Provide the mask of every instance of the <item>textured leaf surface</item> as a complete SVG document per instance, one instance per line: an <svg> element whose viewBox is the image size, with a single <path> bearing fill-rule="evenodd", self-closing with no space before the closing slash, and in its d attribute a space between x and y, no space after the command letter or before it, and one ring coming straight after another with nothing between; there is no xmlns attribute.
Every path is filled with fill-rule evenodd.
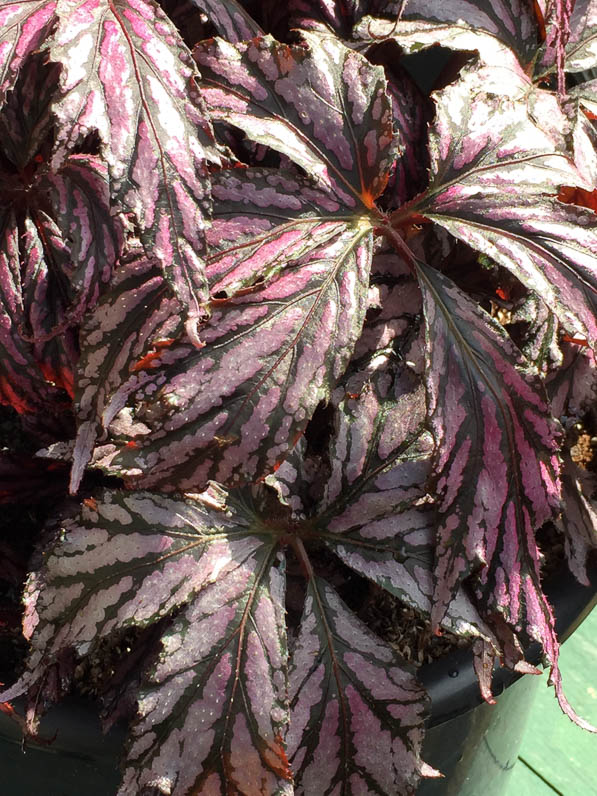
<svg viewBox="0 0 597 796"><path fill-rule="evenodd" d="M567 71L577 72L597 68L597 3L593 0L576 0L573 6L572 15L570 19L570 34L567 45L565 66Z"/></svg>
<svg viewBox="0 0 597 796"><path fill-rule="evenodd" d="M58 404L59 391L46 381L39 369L33 353L31 344L24 340L19 332L23 325L24 321L19 263L19 230L13 212L4 213L0 244L0 305L1 309L0 322L0 402L12 406L20 413L34 413Z"/></svg>
<svg viewBox="0 0 597 796"><path fill-rule="evenodd" d="M517 49L511 46L511 38L516 38L520 30L503 24L477 8L477 3L458 3L459 9L454 13L452 4L426 3L434 6L431 15L419 18L417 13L412 11L408 2L402 21L366 15L355 27L353 33L359 49L384 41L393 40L408 54L439 45L457 51L478 52L480 62L493 67L503 80L510 74L511 78L524 79L524 71L516 54ZM471 21L461 18L458 12L463 5L468 10ZM520 50L525 54L527 49L523 40L519 40ZM479 25L471 20L479 17L484 24ZM486 11L492 6L486 3ZM524 16L520 17L524 24Z"/></svg>
<svg viewBox="0 0 597 796"><path fill-rule="evenodd" d="M236 567L231 557L231 548L249 553L259 547L260 541L249 533L248 517L232 516L220 508L210 508L195 500L174 500L154 494L105 492L102 497L83 505L79 517L65 521L61 537L45 558L44 567L33 575L27 588L24 630L26 637L33 639L28 671L13 689L20 691L43 675L43 667L52 663L61 651L72 647L81 656L112 631L129 625L146 626L188 601L208 584Z"/></svg>
<svg viewBox="0 0 597 796"><path fill-rule="evenodd" d="M541 594L538 572L538 553L533 533L559 509L557 429L550 416L542 385L512 344L503 329L459 290L451 281L428 266L417 265L423 293L429 345L427 374L428 410L437 447L434 465L437 492L439 496L435 602L432 617L438 623L451 599L456 585L473 570L479 569L483 584L492 583L487 596L512 624L516 624Z"/></svg>
<svg viewBox="0 0 597 796"><path fill-rule="evenodd" d="M87 315L82 326L80 359L77 365L77 385L75 395L75 409L78 426L70 491L76 492L97 437L102 436L116 414L123 408L128 395L126 387L129 378L138 384L137 372L152 363L162 349L171 345L181 332L180 304L176 298L172 297L160 272L150 261L141 256L131 262L120 266L116 272L109 292L104 295L93 312Z"/></svg>
<svg viewBox="0 0 597 796"><path fill-rule="evenodd" d="M597 509L595 501L591 499L595 494L595 478L589 473L582 470L567 454L563 457L562 478L562 487L564 507L558 525L565 535L565 546L570 569L579 581L585 585L589 585L586 567L588 553L597 547Z"/></svg>
<svg viewBox="0 0 597 796"><path fill-rule="evenodd" d="M460 0L456 3L452 2L441 4L428 0L409 0L404 9L401 19L408 20L423 19L439 23L450 23L465 24L479 30L485 31L501 41L518 54L523 64L529 63L535 55L538 38L537 22L531 4L522 0L513 0L508 3L496 3L491 0Z"/></svg>
<svg viewBox="0 0 597 796"><path fill-rule="evenodd" d="M398 145L397 157L384 196L385 208L396 208L411 199L426 187L428 178L427 125L431 118L431 110L427 105L428 101L419 90L409 74L397 64L386 65L388 81L387 91L392 103L393 116Z"/></svg>
<svg viewBox="0 0 597 796"><path fill-rule="evenodd" d="M35 1L19 0L15 2L3 0L0 4L0 107L3 102L7 93L14 85L20 68L24 61L44 40L55 21L56 0L41 0Z"/></svg>
<svg viewBox="0 0 597 796"><path fill-rule="evenodd" d="M289 758L296 772L296 794L306 796L337 793L410 794L424 768L419 756L422 741L425 695L412 673L397 657L391 648L371 633L343 603L330 585L320 578L310 578L298 637L292 652L290 671L291 726L287 738Z"/></svg>
<svg viewBox="0 0 597 796"><path fill-rule="evenodd" d="M554 196L562 184L579 185L582 179L573 163L562 152L563 143L540 129L527 112L526 101L485 94L480 85L475 96L469 96L478 78L472 76L443 91L438 101L438 114L430 138L432 179L428 194L414 208L443 226L451 233L507 268L529 288L541 296L571 334L583 333L593 343L597 342L597 235L593 212L559 202ZM556 116L559 112L554 102L543 93L535 101L546 104L542 112Z"/></svg>
<svg viewBox="0 0 597 796"><path fill-rule="evenodd" d="M13 348L12 355L3 359L3 367L9 386L3 389L4 396L22 412L31 412L37 405L40 409L50 397L51 388L40 384L46 380L73 393L73 367L78 354L76 337L72 327L95 302L110 277L121 243L119 223L110 216L108 175L105 164L95 155L71 154L55 170L48 163L52 126L48 107L56 84L57 67L45 65L43 54L29 58L3 108L0 118L0 184L3 200L0 212L3 235L0 275L5 302L4 345ZM53 411L63 411L63 406L55 406ZM12 399L7 393L11 388L14 392Z"/></svg>
<svg viewBox="0 0 597 796"><path fill-rule="evenodd" d="M384 6L383 0L320 0L290 0L289 5L291 12L289 26L320 33L333 34L344 40L349 39L353 27L364 15L373 11L375 6Z"/></svg>
<svg viewBox="0 0 597 796"><path fill-rule="evenodd" d="M284 45L267 37L235 45L219 40L201 44L193 51L202 71L202 92L213 118L227 122L241 129L254 141L266 145L287 156L338 198L346 208L370 207L385 187L394 156L394 141L391 106L385 91L384 69L372 65L361 56L334 39L305 34L309 47Z"/></svg>
<svg viewBox="0 0 597 796"><path fill-rule="evenodd" d="M294 175L267 171L234 169L214 176L214 195L218 200L218 213L211 235L219 251L209 263L208 272L214 294L213 315L201 333L207 347L197 352L184 344L174 345L150 364L151 378L139 370L136 417L148 425L152 432L121 451L111 465L131 476L141 475L139 485L164 489L199 489L210 478L227 484L257 479L273 469L300 434L321 399L325 400L347 364L362 327L370 267L372 234L369 222L351 216L336 200ZM129 380L129 393L135 388L135 380Z"/></svg>
<svg viewBox="0 0 597 796"><path fill-rule="evenodd" d="M59 129L54 158L59 160L91 131L97 131L112 180L112 198L123 210L134 213L149 255L156 258L188 313L188 332L196 340L196 325L205 315L208 290L203 266L205 217L210 212L209 189L206 160L215 158L212 133L193 81L195 75L192 60L175 28L157 6L145 0L60 0L58 12L60 21L49 48L50 57L63 65L60 86L62 96L53 106Z"/></svg>
<svg viewBox="0 0 597 796"><path fill-rule="evenodd" d="M370 357L370 366L356 373L348 382L348 394L337 404L335 430L325 457L330 467L311 477L315 486L323 480L322 496L310 503L303 490L304 475L300 449L296 449L274 475L281 496L294 511L307 516L307 527L350 567L418 610L427 613L431 610L434 518L424 487L430 474L432 442L429 434L423 431L425 404L422 384L410 367L396 367L394 354L387 351ZM445 618L444 626L463 635L491 634L465 595L460 594ZM360 382L360 393L352 393ZM274 476L267 481L274 484Z"/></svg>
<svg viewBox="0 0 597 796"><path fill-rule="evenodd" d="M226 567L216 581L205 588L162 638L162 651L139 700L139 718L133 728L133 737L120 794L130 794L152 785L175 796L184 796L189 793L237 794L293 794L292 779L282 741L289 719L286 673L286 633L284 609L284 577L276 563L273 543L258 545L254 536L245 545L231 544L227 558L220 556L218 565Z"/></svg>
<svg viewBox="0 0 597 796"><path fill-rule="evenodd" d="M288 719L286 687L286 650L284 612L284 580L276 554L277 538L270 533L255 536L255 514L248 502L225 505L225 495L217 490L200 500L173 500L147 493L109 493L87 502L80 516L66 523L58 543L46 555L43 569L30 578L26 599L25 634L33 640L27 673L6 695L22 692L44 677L60 655L71 648L83 656L99 639L130 625L148 626L187 602L188 606L162 637L162 651L139 702L139 719L135 726L122 793L131 793L151 784L181 796L194 788L203 792L252 794L254 783L262 783L261 793L292 793L282 739Z"/></svg>

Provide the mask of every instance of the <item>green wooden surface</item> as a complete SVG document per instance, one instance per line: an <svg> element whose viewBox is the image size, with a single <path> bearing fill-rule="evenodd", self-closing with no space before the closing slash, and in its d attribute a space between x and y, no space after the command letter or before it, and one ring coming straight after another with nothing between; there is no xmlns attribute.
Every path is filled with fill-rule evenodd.
<svg viewBox="0 0 597 796"><path fill-rule="evenodd" d="M529 720L519 756L504 796L552 796L556 792L568 796L597 796L597 736L581 730L561 713L552 688L540 687ZM597 608L562 647L560 662L566 696L578 714L597 726Z"/></svg>

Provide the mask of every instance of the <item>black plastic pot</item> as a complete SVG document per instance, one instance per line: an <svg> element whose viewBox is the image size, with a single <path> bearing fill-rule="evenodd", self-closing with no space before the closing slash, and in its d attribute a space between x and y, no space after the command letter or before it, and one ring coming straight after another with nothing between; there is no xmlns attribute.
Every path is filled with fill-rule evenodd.
<svg viewBox="0 0 597 796"><path fill-rule="evenodd" d="M416 796L496 796L503 793L517 756L526 721L540 679L530 676L520 677L503 669L495 670L493 689L498 703L492 707L482 701L473 668L471 655L465 651L456 652L421 669L420 676L432 699L432 710L422 758L445 774L445 779L423 781ZM54 742L47 746L29 745L23 751L19 727L7 716L0 712L0 770L2 774L2 795L10 796L115 796L120 778L118 763L125 739L125 730L118 726L105 736L101 733L97 710L93 703L66 700L49 712L42 722L42 736L51 737L57 732ZM597 566L591 573L592 587L581 587L567 571L557 578L546 590L555 609L559 636L563 640L569 636L597 602ZM537 645L528 651L528 660L539 663L539 649Z"/></svg>
<svg viewBox="0 0 597 796"><path fill-rule="evenodd" d="M530 676L521 676L502 668L495 668L493 680L493 693L498 703L492 706L482 701L470 653L459 650L420 669L420 678L432 698L432 708L423 749L423 759L446 775L442 780L424 780L417 791L417 796L499 796L504 792L515 764L527 721L541 678ZM562 643L570 636L597 603L597 566L593 566L589 574L592 586L582 587L566 569L545 585L545 590L554 608L558 637ZM540 663L540 646L535 644L526 651L527 660L534 664Z"/></svg>

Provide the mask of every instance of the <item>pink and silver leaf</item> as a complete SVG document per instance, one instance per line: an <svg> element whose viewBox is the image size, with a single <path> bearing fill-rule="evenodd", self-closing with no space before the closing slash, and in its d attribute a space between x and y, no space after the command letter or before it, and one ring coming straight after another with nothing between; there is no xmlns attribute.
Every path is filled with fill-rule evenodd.
<svg viewBox="0 0 597 796"><path fill-rule="evenodd" d="M289 720L283 562L274 538L248 537L230 545L227 553L218 560L221 571L214 581L207 583L162 637L159 656L138 696L138 716L132 728L123 781L119 793L123 796L153 787L172 796L202 793L224 796L231 793L248 796L260 793L293 796L292 775L285 752L284 740Z"/></svg>
<svg viewBox="0 0 597 796"><path fill-rule="evenodd" d="M497 3L492 0L459 0L455 2L438 3L433 0L409 0L405 3L400 0L383 4L382 15L396 18L397 13L401 11L401 20L408 21L426 20L444 26L444 31L448 26L465 27L489 34L510 48L518 57L522 65L528 65L535 57L538 38L538 27L531 3L526 0L511 0L507 3ZM445 46L440 39L441 46Z"/></svg>
<svg viewBox="0 0 597 796"><path fill-rule="evenodd" d="M95 309L86 315L82 325L80 355L76 370L75 408L78 430L73 456L70 490L76 491L97 439L102 439L115 416L124 407L128 396L127 385L131 378L138 384L137 373L150 365L163 349L172 345L182 332L181 305L171 294L160 270L142 255L130 262L122 263L114 275L109 292L103 295ZM112 429L118 438L118 430Z"/></svg>
<svg viewBox="0 0 597 796"><path fill-rule="evenodd" d="M375 635L352 613L326 581L313 576L309 581L298 637L291 651L289 678L291 722L286 738L289 760L295 771L297 796L309 796L313 794L362 793L395 796L412 793L424 771L431 776L440 774L423 766L420 754L423 739L426 697L409 666L400 660L392 648Z"/></svg>
<svg viewBox="0 0 597 796"><path fill-rule="evenodd" d="M109 167L112 201L124 212L133 213L148 254L156 259L187 313L187 332L198 345L197 327L207 314L208 289L204 269L204 233L211 210L207 161L219 162L210 125L194 81L197 75L191 56L175 28L157 4L147 0L60 0L58 8L59 23L48 47L50 58L62 65L59 97L52 106L58 128L52 161L58 163L93 131L99 136L102 154Z"/></svg>
<svg viewBox="0 0 597 796"><path fill-rule="evenodd" d="M501 643L505 664L511 667L521 664L520 649L511 643L513 628L519 643L540 642L561 709L580 726L597 731L574 712L564 697L558 665L559 646L554 627L553 611L542 590L535 531L562 509L558 451L558 430L547 403L542 384L499 325L442 274L419 262L417 267L424 295L424 305L430 345L427 384L430 419L436 442L435 471L438 506L434 602L431 621L438 625L462 580L470 574L478 608Z"/></svg>
<svg viewBox="0 0 597 796"><path fill-rule="evenodd" d="M289 4L290 14L289 27L328 35L332 34L343 40L350 39L353 26L366 14L370 13L374 10L372 6L382 7L386 4L381 0L329 0L290 0Z"/></svg>
<svg viewBox="0 0 597 796"><path fill-rule="evenodd" d="M378 16L365 16L359 21L353 31L354 46L360 51L366 51L373 46L390 41L397 43L406 54L414 54L422 50L439 46L464 53L478 53L478 64L491 68L496 83L509 79L530 86L530 82L516 53L500 36L459 20L440 22L427 19L403 19L399 21ZM444 4L444 8L450 9L449 4ZM440 7L434 2L435 9Z"/></svg>
<svg viewBox="0 0 597 796"><path fill-rule="evenodd" d="M0 245L0 403L10 405L21 414L63 414L67 409L64 392L55 386L56 382L46 380L35 353L33 344L22 336L27 317L23 303L21 267L22 243L18 221L13 211L9 210L3 215Z"/></svg>
<svg viewBox="0 0 597 796"><path fill-rule="evenodd" d="M573 72L580 72L597 68L597 2L593 0L575 0L569 21L570 31L566 45L565 66L566 71Z"/></svg>
<svg viewBox="0 0 597 796"><path fill-rule="evenodd" d="M382 68L372 64L336 39L303 33L308 46L291 46L277 42L269 36L234 45L218 39L199 44L193 52L202 72L201 90L207 106L214 120L224 121L243 130L251 140L268 146L285 155L304 170L348 209L356 212L374 208L374 200L384 191L395 156L395 143L391 105L385 90L386 83Z"/></svg>
<svg viewBox="0 0 597 796"><path fill-rule="evenodd" d="M541 593L538 552L533 533L561 510L558 455L559 439L558 424L552 419L542 382L516 348L502 327L442 274L419 262L417 268L423 293L428 342L427 383L428 413L436 445L433 466L438 505L438 516L434 603L431 620L438 625L459 584L473 572L484 586L486 611L498 610L512 626L526 621L526 588Z"/></svg>
<svg viewBox="0 0 597 796"><path fill-rule="evenodd" d="M547 0L543 14L546 33L546 37L541 54L538 60L542 68L555 69L557 80L557 90L558 96L561 101L566 97L565 74L566 49L571 33L571 17L576 0Z"/></svg>
<svg viewBox="0 0 597 796"><path fill-rule="evenodd" d="M254 518L250 511L239 508L228 510L206 504L199 498L173 499L151 493L106 491L101 496L86 501L77 516L65 521L53 545L45 553L43 566L31 574L25 593L24 635L32 642L25 674L5 693L8 700L27 691L44 677L44 671L69 649L82 657L109 635L129 626L146 627L188 602L209 584L236 570L242 560L249 558L264 544L251 530Z"/></svg>
<svg viewBox="0 0 597 796"><path fill-rule="evenodd" d="M317 536L349 567L422 613L429 614L431 609L434 530L433 508L425 491L425 485L430 473L432 438L423 429L425 410L424 390L419 377L406 365L397 365L395 353L385 350L369 356L369 366L354 376L362 385L360 394L350 393L341 399L334 410L334 433L323 456L323 464L312 477L312 487L305 489L304 469L316 465L317 456L305 457L303 446L295 448L268 482L276 487L291 508L306 516L306 527L316 529ZM461 592L444 619L443 627L460 635L494 637L465 594Z"/></svg>
<svg viewBox="0 0 597 796"><path fill-rule="evenodd" d="M430 189L412 208L442 226L453 235L509 270L531 290L540 295L571 335L585 335L592 345L597 345L597 233L593 211L558 201L556 197L561 186L591 187L580 174L574 162L565 154L563 137L556 137L552 127L545 133L532 119L532 109L525 100L483 93L482 86L471 99L468 93L478 81L478 76L469 75L467 79L442 91L437 100L437 116L430 133L431 173ZM555 117L560 112L554 100L541 91L530 98ZM465 119L458 110L465 91L468 112Z"/></svg>
<svg viewBox="0 0 597 796"><path fill-rule="evenodd" d="M181 340L131 377L126 387L136 419L149 427L150 433L128 443L107 466L139 486L164 490L201 489L209 478L229 485L258 480L276 468L303 430L321 400L326 401L346 366L361 330L366 307L372 236L370 221L346 212L337 201L296 175L265 171L236 169L214 176L218 210L212 233L216 250L208 265L208 273L214 294L212 318L203 327L204 348L198 352Z"/></svg>
<svg viewBox="0 0 597 796"><path fill-rule="evenodd" d="M50 33L56 21L56 0L33 0L33 2L24 0L1 0L0 5L0 106L2 105L8 91L14 87L20 69L27 57L41 45Z"/></svg>
<svg viewBox="0 0 597 796"><path fill-rule="evenodd" d="M546 385L552 408L552 413L567 427L581 420L597 403L597 366L594 351L584 346L580 346L576 343L563 341L561 345L564 356L562 366L547 379Z"/></svg>

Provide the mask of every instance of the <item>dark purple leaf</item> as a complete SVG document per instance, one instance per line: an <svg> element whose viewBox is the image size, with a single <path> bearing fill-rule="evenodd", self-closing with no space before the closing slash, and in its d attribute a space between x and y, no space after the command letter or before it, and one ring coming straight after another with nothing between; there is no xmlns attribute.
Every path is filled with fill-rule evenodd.
<svg viewBox="0 0 597 796"><path fill-rule="evenodd" d="M539 578L538 553L532 532L559 511L558 434L556 424L551 420L542 384L499 324L475 304L447 278L419 262L418 271L423 293L429 347L427 369L428 412L436 444L434 469L439 500L433 621L440 622L458 584L472 571L478 571L489 610L498 610L513 625L529 620L525 614L542 596Z"/></svg>
<svg viewBox="0 0 597 796"><path fill-rule="evenodd" d="M55 22L56 0L14 0L1 0L0 5L0 107L3 103L7 92L14 86L20 68L27 57L42 44Z"/></svg>
<svg viewBox="0 0 597 796"><path fill-rule="evenodd" d="M556 523L565 535L565 547L570 568L580 583L590 586L586 569L586 563L589 552L597 547L597 508L593 498L596 494L597 484L594 475L582 469L572 461L568 453L563 456L562 479L562 490L563 504L562 515Z"/></svg>
<svg viewBox="0 0 597 796"><path fill-rule="evenodd" d="M561 709L580 726L596 731L576 715L563 694L558 662L559 646L555 632L553 612L541 588L538 550L534 532L562 508L556 425L549 412L541 381L528 366L501 327L440 273L418 262L417 268L423 292L429 343L427 382L430 421L437 445L434 466L439 503L435 574L436 583L431 621L438 624L453 597L455 588L470 572L474 572L473 588L481 611L501 642L506 666L521 665L520 643L540 642Z"/></svg>
<svg viewBox="0 0 597 796"><path fill-rule="evenodd" d="M45 460L20 452L14 452L7 449L0 451L0 504L9 503L25 505L36 502L49 496L62 496L66 493L67 471L66 466L59 463Z"/></svg>
<svg viewBox="0 0 597 796"><path fill-rule="evenodd" d="M332 587L320 578L313 577L309 580L306 600L298 636L291 655L289 694L291 705L291 724L287 736L289 759L295 770L297 795L344 793L391 794L411 794L421 775L434 776L439 774L420 760L426 698L414 675L389 646L373 634L342 602Z"/></svg>
<svg viewBox="0 0 597 796"><path fill-rule="evenodd" d="M229 42L235 44L242 41L254 38L263 34L262 30L249 14L237 0L192 0L193 4L205 11L210 21L221 36Z"/></svg>
<svg viewBox="0 0 597 796"><path fill-rule="evenodd" d="M328 34L332 33L341 39L349 39L354 25L366 14L372 12L372 5L383 6L383 2L367 0L290 0L289 5L291 13L288 27Z"/></svg>
<svg viewBox="0 0 597 796"><path fill-rule="evenodd" d="M23 339L18 330L24 321L21 288L21 278L19 264L19 230L13 213L8 211L1 220L2 226L0 244L0 382L0 403L10 405L20 413L29 413L40 412L59 403L60 394L56 387L46 382L34 359L31 345Z"/></svg>
<svg viewBox="0 0 597 796"><path fill-rule="evenodd" d="M337 40L304 33L308 46L287 46L267 37L235 45L219 40L200 44L193 52L202 70L202 92L213 119L224 121L243 130L251 140L264 144L287 156L336 197L348 211L361 212L374 207L374 201L384 190L395 154L391 106L386 94L383 68L374 66Z"/></svg>
<svg viewBox="0 0 597 796"><path fill-rule="evenodd" d="M187 332L197 342L196 325L205 317L208 292L203 263L205 218L210 212L207 160L217 160L211 129L194 83L196 73L191 57L172 23L158 6L144 0L83 0L65 0L60 5L58 26L49 46L50 57L62 65L59 99L51 106L59 129L53 158L57 163L92 131L97 131L110 174L112 199L122 210L133 213L148 253L158 261L187 312Z"/></svg>
<svg viewBox="0 0 597 796"><path fill-rule="evenodd" d="M214 176L214 195L218 200L218 214L211 235L220 252L210 260L208 272L214 296L212 317L201 332L207 346L199 352L183 342L172 346L129 380L126 390L133 395L135 418L147 425L151 432L121 449L111 467L146 487L165 489L201 489L209 478L228 484L261 478L282 460L321 400L326 400L352 353L365 314L372 236L369 220L349 215L339 203L303 179L275 171L233 169Z"/></svg>
<svg viewBox="0 0 597 796"><path fill-rule="evenodd" d="M574 343L561 343L564 354L564 360L559 370L552 375L547 384L553 415L558 418L564 423L570 419L574 422L582 419L597 404L597 368L594 353L589 349Z"/></svg>
<svg viewBox="0 0 597 796"><path fill-rule="evenodd" d="M38 402L34 397L41 374L47 381L64 388L72 395L73 389L72 371L76 357L76 342L70 327L79 322L86 310L95 304L103 287L109 279L120 245L120 231L109 211L106 169L98 158L82 155L70 155L57 173L41 173L36 184L37 195L31 197L30 204L15 203L17 214L5 214L5 227L0 256L0 278L4 295L5 319L5 349L11 353L2 362L8 386L3 389L21 394L21 399L8 399L21 412L33 412ZM10 179L4 178L5 191L12 191ZM46 399L43 388L38 397L42 405Z"/></svg>
<svg viewBox="0 0 597 796"><path fill-rule="evenodd" d="M3 108L0 118L0 189L5 200L3 211L4 239L0 278L3 284L5 309L12 321L5 328L20 355L7 358L4 364L7 379L22 399L25 382L30 381L29 392L34 394L43 379L73 393L73 368L77 355L77 338L73 326L79 322L84 312L96 302L100 292L110 278L113 264L120 249L119 223L110 215L107 168L97 156L78 154L69 155L56 170L47 164L53 127L49 107L59 70L54 66L46 66L42 54L29 57ZM31 394L19 411L32 412L37 402ZM41 386L37 397L42 405L49 396ZM61 405L52 411L64 411Z"/></svg>
<svg viewBox="0 0 597 796"><path fill-rule="evenodd" d="M427 126L432 117L431 108L427 106L428 101L424 96L406 70L396 63L396 55L394 49L385 57L381 58L380 63L386 63L386 73L388 81L387 91L392 103L393 115L398 144L398 154L382 202L385 209L393 209L403 204L425 189L428 180L429 158L426 144L427 140Z"/></svg>
<svg viewBox="0 0 597 796"><path fill-rule="evenodd" d="M561 116L554 99L543 92L534 95L535 109L528 107L526 101L485 93L486 88L474 73L439 94L436 120L431 131L431 184L428 192L413 209L444 227L455 236L508 269L530 289L540 295L571 335L585 335L592 344L597 344L597 233L593 211L558 201L555 196L562 185L583 185L583 180L574 164L563 150L564 141L545 132L532 120L540 108L552 121ZM466 116L457 109L466 103Z"/></svg>

